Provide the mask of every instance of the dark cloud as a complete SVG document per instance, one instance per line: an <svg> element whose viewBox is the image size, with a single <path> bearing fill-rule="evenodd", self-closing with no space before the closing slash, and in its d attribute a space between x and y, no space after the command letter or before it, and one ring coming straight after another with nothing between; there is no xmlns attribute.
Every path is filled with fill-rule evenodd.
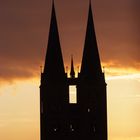
<svg viewBox="0 0 140 140"><path fill-rule="evenodd" d="M39 67L44 64L45 53L47 44L50 18L51 10L51 0L44 0L40 1L34 0L27 1L27 0L4 0L0 2L0 75L1 79L27 78L35 76L39 74ZM140 24L140 11L139 7L140 5L140 1L136 0L117 0L119 1L111 0L93 0L92 3L94 15L94 19L96 30L97 37L101 58L103 62L117 61L116 66L119 64L123 67L134 67L139 68L140 56L139 54L140 50L139 26ZM88 6L88 0L83 1L79 0L71 0L67 1L63 0L55 1L56 9L61 42L65 65L68 65L70 61L70 55L73 54L74 55L75 63L77 64L81 63L82 52L84 43L85 34L87 18Z"/></svg>

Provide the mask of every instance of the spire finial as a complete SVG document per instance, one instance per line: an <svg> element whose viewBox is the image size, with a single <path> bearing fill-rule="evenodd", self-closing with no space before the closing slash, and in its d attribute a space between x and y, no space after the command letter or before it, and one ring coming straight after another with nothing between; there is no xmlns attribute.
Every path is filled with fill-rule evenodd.
<svg viewBox="0 0 140 140"><path fill-rule="evenodd" d="M89 0L89 10L93 11L92 10L92 5L91 0Z"/></svg>
<svg viewBox="0 0 140 140"><path fill-rule="evenodd" d="M75 78L75 74L73 61L73 55L71 55L71 67L70 76L71 78Z"/></svg>
<svg viewBox="0 0 140 140"><path fill-rule="evenodd" d="M52 8L54 11L55 7L54 0L52 0Z"/></svg>
<svg viewBox="0 0 140 140"><path fill-rule="evenodd" d="M89 0L89 6L90 8L92 4L91 0Z"/></svg>
<svg viewBox="0 0 140 140"><path fill-rule="evenodd" d="M91 0L89 0L89 4L91 5Z"/></svg>

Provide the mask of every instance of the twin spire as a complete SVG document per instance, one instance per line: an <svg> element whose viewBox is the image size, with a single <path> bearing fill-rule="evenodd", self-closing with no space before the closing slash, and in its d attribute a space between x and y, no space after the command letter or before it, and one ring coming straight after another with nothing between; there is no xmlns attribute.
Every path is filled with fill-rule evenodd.
<svg viewBox="0 0 140 140"><path fill-rule="evenodd" d="M51 78L50 79L58 77L59 78L60 78L64 77L65 73L63 60L62 55L60 44L59 34L58 29L56 15L55 11L54 2L52 6L51 20L49 34L48 42L48 46L46 56L44 69L44 73L48 75L46 76Z"/></svg>
<svg viewBox="0 0 140 140"><path fill-rule="evenodd" d="M90 1L88 16L88 20L86 32L84 48L82 62L81 66L81 70L80 75L86 77L91 77L98 78L102 72L101 69L101 67L99 55L97 44L95 32L93 20L92 10L91 6L91 2Z"/></svg>
<svg viewBox="0 0 140 140"><path fill-rule="evenodd" d="M80 77L92 77L96 79L96 77L98 78L102 72L101 69L100 60L97 45L95 32L94 28L93 17L92 12L91 3L90 1L88 16L88 20L86 33L85 42L84 48L82 61L81 68ZM55 10L54 3L53 1L51 17L50 29L49 33L48 46L45 63L44 69L44 73L45 73L49 76L47 77L52 77L56 78L64 77L65 75L64 65L62 55L60 44L58 29ZM71 58L71 70L70 74L71 78L75 78L74 66L73 61L73 55Z"/></svg>

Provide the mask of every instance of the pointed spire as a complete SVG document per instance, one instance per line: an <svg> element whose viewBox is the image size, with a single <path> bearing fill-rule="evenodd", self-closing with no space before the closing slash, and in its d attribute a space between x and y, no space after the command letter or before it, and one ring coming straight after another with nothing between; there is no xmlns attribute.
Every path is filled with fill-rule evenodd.
<svg viewBox="0 0 140 140"><path fill-rule="evenodd" d="M71 56L71 67L70 76L71 78L75 78L75 74L73 61L73 56Z"/></svg>
<svg viewBox="0 0 140 140"><path fill-rule="evenodd" d="M52 77L56 78L63 77L65 75L64 66L62 55L60 44L59 35L58 31L56 15L55 10L54 2L53 1L52 7L51 20L49 33L48 42L48 46L46 56L44 69L44 73L47 74L48 77Z"/></svg>
<svg viewBox="0 0 140 140"><path fill-rule="evenodd" d="M89 0L89 4L91 7L91 0Z"/></svg>
<svg viewBox="0 0 140 140"><path fill-rule="evenodd" d="M92 10L91 6L91 2L90 0L89 9L88 16L88 20L86 32L85 42L82 61L81 68L81 70L80 75L85 77L89 77L92 78L92 77L96 79L102 72L101 71L101 67L99 55L97 45L95 32L93 20Z"/></svg>

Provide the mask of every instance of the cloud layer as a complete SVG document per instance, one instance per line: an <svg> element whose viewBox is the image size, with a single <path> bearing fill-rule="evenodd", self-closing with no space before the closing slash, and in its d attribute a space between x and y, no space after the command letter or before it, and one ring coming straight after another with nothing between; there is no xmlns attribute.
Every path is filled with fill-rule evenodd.
<svg viewBox="0 0 140 140"><path fill-rule="evenodd" d="M0 28L0 79L11 80L17 78L26 78L33 77L39 75L39 67L44 64L45 52L46 52L48 37L49 26L51 10L51 1L49 0L44 1L30 0L31 1L23 0L13 0L11 3L11 0L2 1L0 5L0 18L1 16ZM119 1L111 0L106 1L100 0L94 0L92 3L93 9L95 26L96 30L97 39L99 47L101 59L108 67L112 67L110 65L111 62L115 67L130 68L134 68L140 70L140 54L139 56L140 49L139 45L140 45L139 31L140 19L139 15L140 11L139 6L140 2L136 0L117 0ZM60 35L61 44L63 53L65 65L69 65L70 59L70 55L73 54L75 63L77 65L81 63L82 52L84 43L85 34L87 18L88 6L88 1L72 0L68 1L60 0L55 2L58 23Z"/></svg>

